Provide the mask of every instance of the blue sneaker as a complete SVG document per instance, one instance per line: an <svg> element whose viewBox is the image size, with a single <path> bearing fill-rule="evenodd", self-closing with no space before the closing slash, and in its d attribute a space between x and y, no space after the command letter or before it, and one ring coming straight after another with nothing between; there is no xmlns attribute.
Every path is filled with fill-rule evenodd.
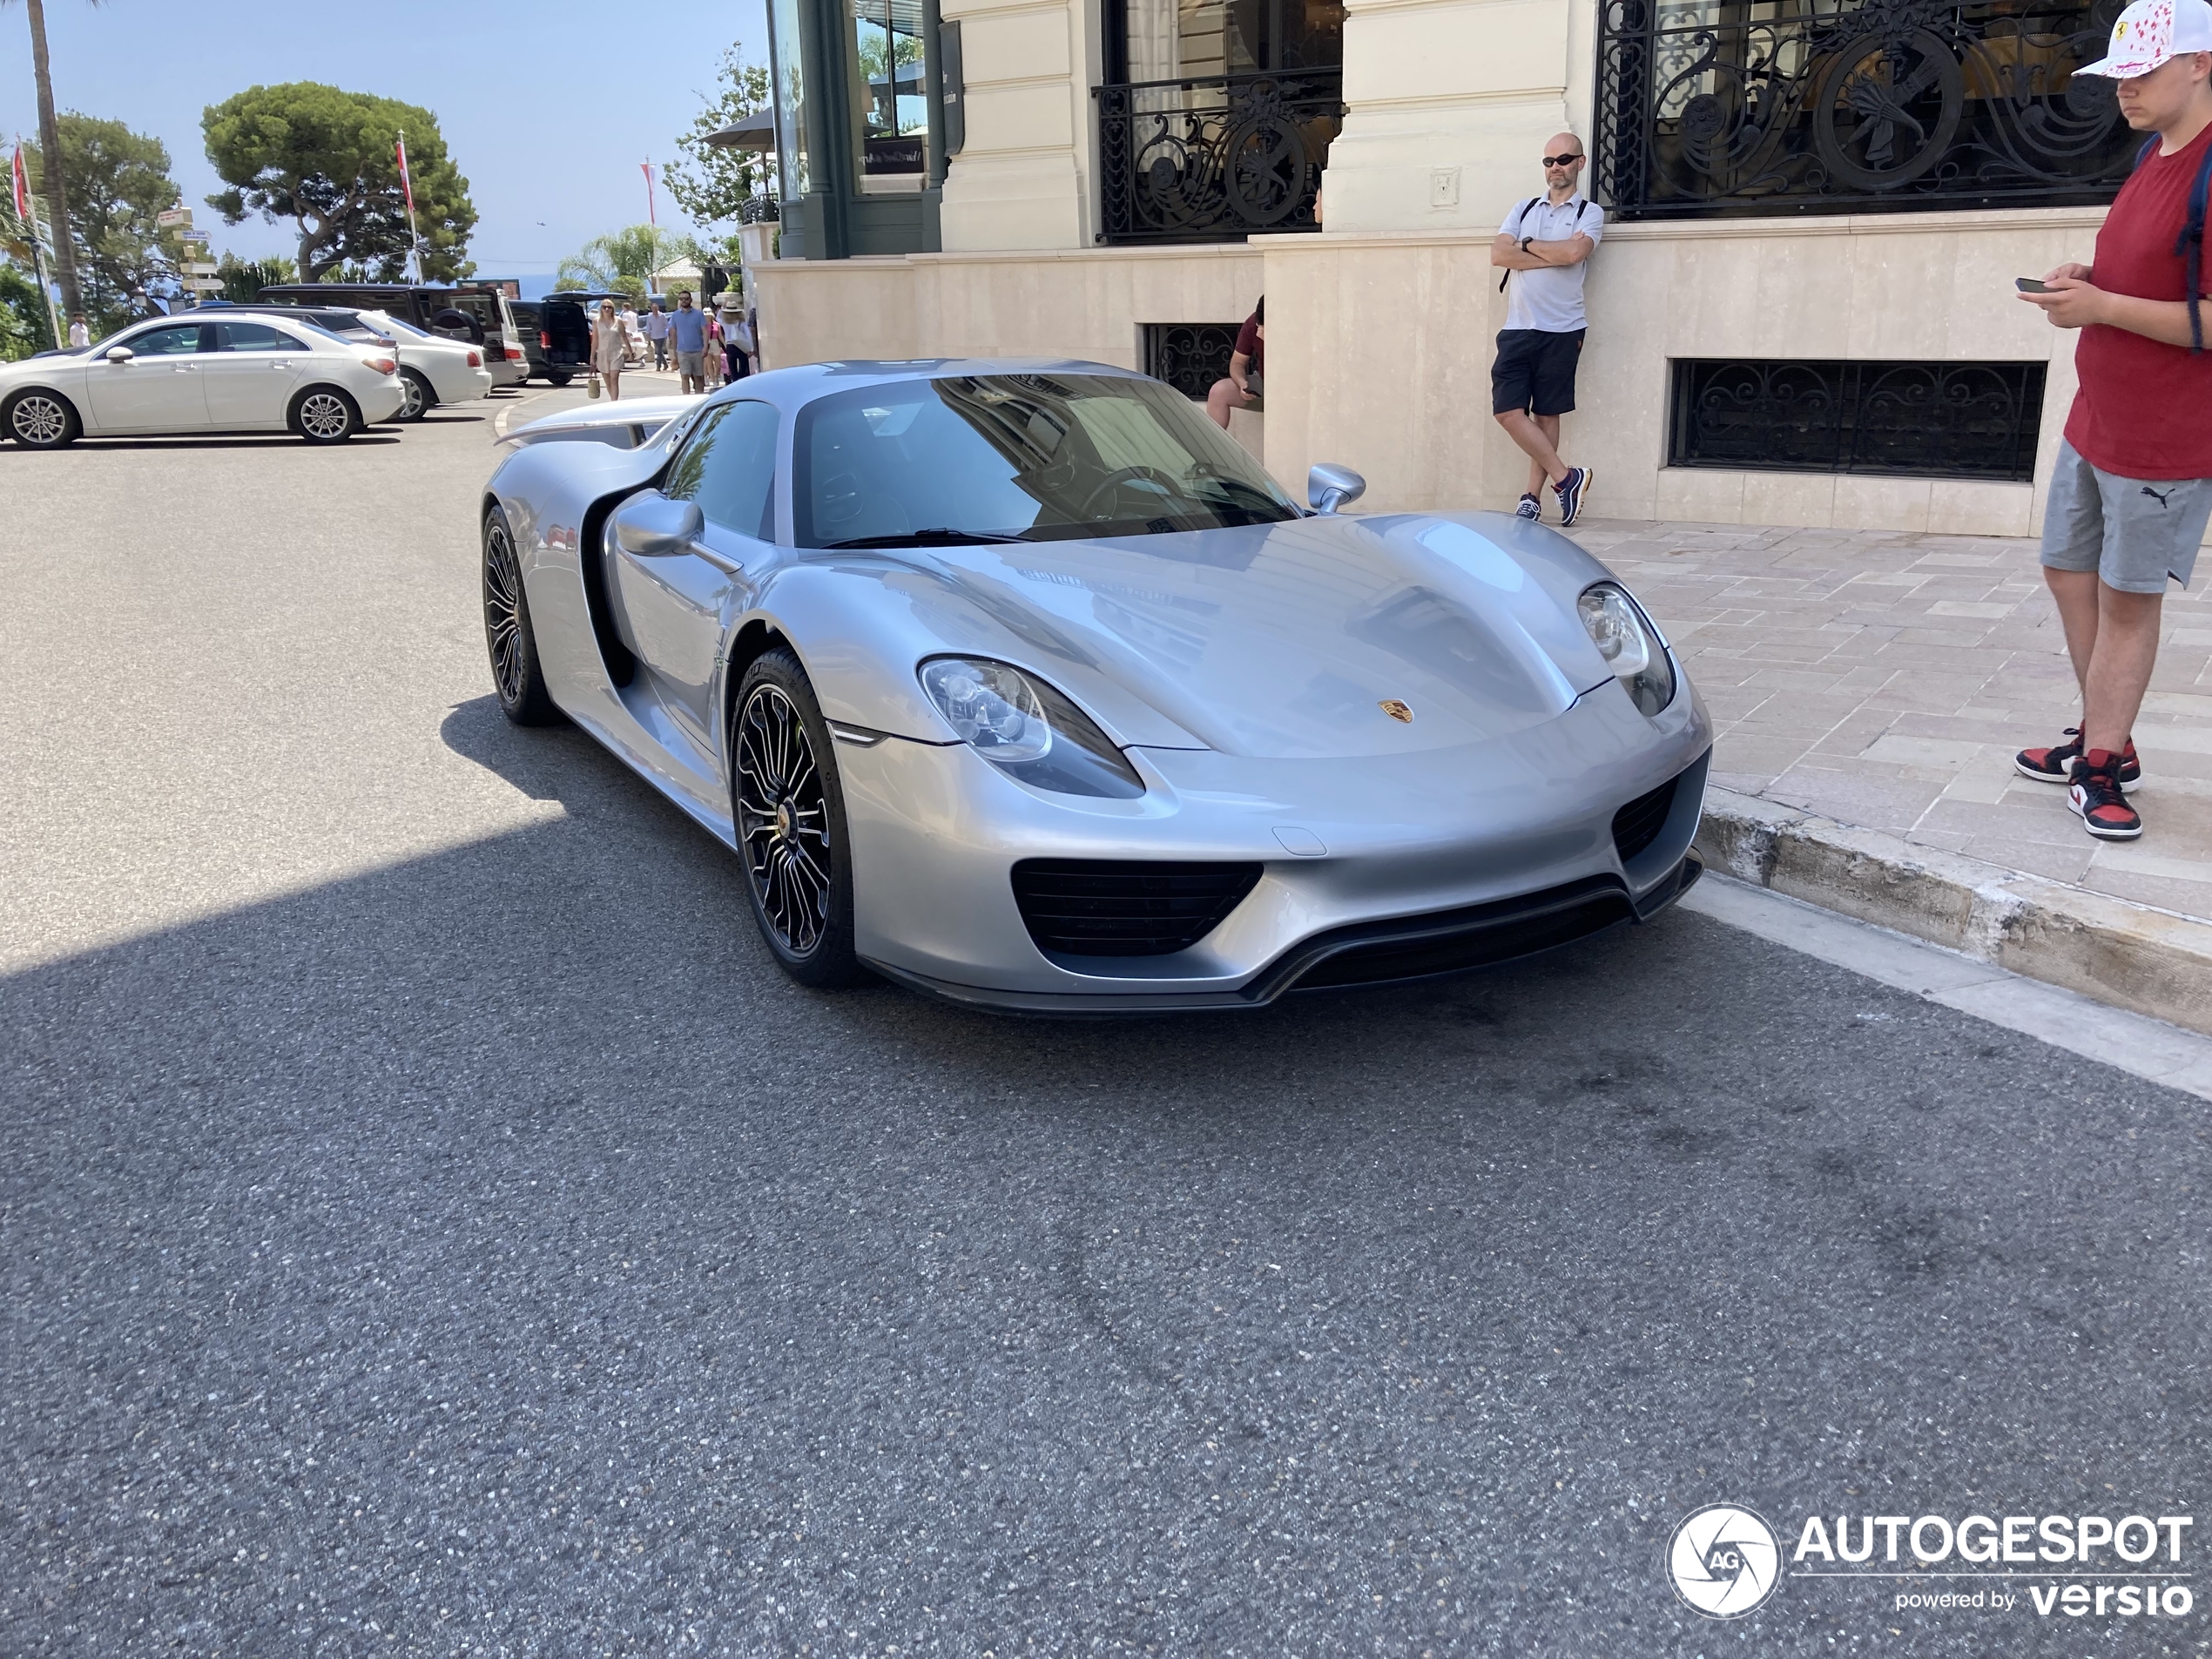
<svg viewBox="0 0 2212 1659"><path fill-rule="evenodd" d="M1521 495L1515 510L1515 517L1534 523L1541 519L1541 499L1536 494L1531 492Z"/></svg>
<svg viewBox="0 0 2212 1659"><path fill-rule="evenodd" d="M1594 475L1590 468L1571 468L1565 480L1553 486L1561 509L1562 528L1573 525L1579 517L1584 497Z"/></svg>

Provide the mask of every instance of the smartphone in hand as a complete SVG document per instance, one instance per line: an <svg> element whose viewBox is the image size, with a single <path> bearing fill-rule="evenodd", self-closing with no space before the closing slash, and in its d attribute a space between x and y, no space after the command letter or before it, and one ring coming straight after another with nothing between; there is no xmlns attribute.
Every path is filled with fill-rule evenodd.
<svg viewBox="0 0 2212 1659"><path fill-rule="evenodd" d="M2015 287L2021 293L2047 293L2053 292L2043 280L2026 277L2015 278Z"/></svg>

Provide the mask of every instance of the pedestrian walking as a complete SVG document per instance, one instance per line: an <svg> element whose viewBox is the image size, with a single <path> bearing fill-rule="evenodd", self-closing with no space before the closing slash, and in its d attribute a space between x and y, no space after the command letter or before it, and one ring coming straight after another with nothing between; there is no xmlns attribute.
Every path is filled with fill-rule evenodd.
<svg viewBox="0 0 2212 1659"><path fill-rule="evenodd" d="M684 393L703 393L707 389L705 378L706 327L705 315L693 306L691 293L685 289L677 295L677 309L671 316L671 337Z"/></svg>
<svg viewBox="0 0 2212 1659"><path fill-rule="evenodd" d="M650 311L643 319L643 328L651 349L655 370L664 371L669 368L669 318L662 300L657 297L652 300Z"/></svg>
<svg viewBox="0 0 2212 1659"><path fill-rule="evenodd" d="M2212 509L2212 321L2203 300L2207 188L2212 185L2212 8L2202 0L2134 0L2114 23L2107 57L2073 72L2116 79L2119 108L2133 130L2150 135L2096 235L2093 265L2063 264L2020 293L2058 327L2081 331L2074 354L2078 382L2047 500L2040 557L2082 695L2081 718L2060 745L2021 751L2015 766L2026 777L2068 786L2070 802L2091 837L2111 841L2139 839L2143 821L2124 792L2141 773L2131 732L2155 669L2167 582L2188 587Z"/></svg>
<svg viewBox="0 0 2212 1659"><path fill-rule="evenodd" d="M1583 294L1587 261L1602 236L1604 212L1577 187L1587 154L1575 134L1561 132L1548 142L1542 159L1547 190L1513 209L1494 239L1491 263L1505 271L1500 284L1509 294L1506 327L1499 334L1492 374L1494 417L1529 460L1528 487L1515 508L1518 517L1541 519L1543 487L1551 484L1565 526L1580 517L1593 470L1567 464L1560 455L1561 417L1574 409L1575 374L1587 327Z"/></svg>
<svg viewBox="0 0 2212 1659"><path fill-rule="evenodd" d="M718 314L708 313L707 317L706 336L704 368L705 384L710 389L724 383L725 356L722 327Z"/></svg>
<svg viewBox="0 0 2212 1659"><path fill-rule="evenodd" d="M80 312L72 314L68 328L68 346L72 348L88 347L92 343L87 319L84 314Z"/></svg>
<svg viewBox="0 0 2212 1659"><path fill-rule="evenodd" d="M1209 390L1206 407L1209 416L1225 431L1230 427L1231 412L1238 408L1264 412L1264 294L1240 328L1234 343L1227 377L1216 381Z"/></svg>
<svg viewBox="0 0 2212 1659"><path fill-rule="evenodd" d="M747 373L745 353L750 342L745 339L745 323L739 297L734 291L725 291L718 297L718 319L724 351L725 383L734 383Z"/></svg>
<svg viewBox="0 0 2212 1659"><path fill-rule="evenodd" d="M612 300L602 300L594 327L592 361L610 400L618 400L620 378L624 363L627 339Z"/></svg>

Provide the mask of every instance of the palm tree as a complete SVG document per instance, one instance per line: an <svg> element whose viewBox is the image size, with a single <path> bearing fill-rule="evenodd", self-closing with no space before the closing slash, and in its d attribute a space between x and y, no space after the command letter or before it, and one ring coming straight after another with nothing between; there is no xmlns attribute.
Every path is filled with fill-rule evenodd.
<svg viewBox="0 0 2212 1659"><path fill-rule="evenodd" d="M72 233L68 212L64 171L52 90L42 0L24 0L30 29L39 121L41 172L55 245L57 269L64 314L73 317L82 307Z"/></svg>
<svg viewBox="0 0 2212 1659"><path fill-rule="evenodd" d="M635 226L590 239L577 254L560 261L556 280L605 291L617 291L642 296L649 292L654 277L669 265L691 253L690 239L663 233L651 226Z"/></svg>

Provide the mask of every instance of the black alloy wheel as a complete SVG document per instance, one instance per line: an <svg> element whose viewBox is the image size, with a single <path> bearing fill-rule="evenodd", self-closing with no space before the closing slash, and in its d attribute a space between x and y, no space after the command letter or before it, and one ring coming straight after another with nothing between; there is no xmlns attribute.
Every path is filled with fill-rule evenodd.
<svg viewBox="0 0 2212 1659"><path fill-rule="evenodd" d="M402 421L417 421L423 419L438 401L433 389L424 376L414 369L403 368L399 372L405 401L396 418Z"/></svg>
<svg viewBox="0 0 2212 1659"><path fill-rule="evenodd" d="M821 989L862 984L872 977L854 954L848 839L830 736L802 667L790 652L779 649L765 654L748 669L738 695L732 735L732 795L738 841L759 929L786 973L801 983Z"/></svg>
<svg viewBox="0 0 2212 1659"><path fill-rule="evenodd" d="M51 448L62 447L74 441L81 434L81 424L74 408L61 395L37 388L18 394L6 404L4 425L6 435L28 448Z"/></svg>
<svg viewBox="0 0 2212 1659"><path fill-rule="evenodd" d="M502 509L496 506L485 516L483 533L482 593L486 638L496 693L504 716L516 725L547 725L560 717L549 691L537 652L526 593L511 529Z"/></svg>

